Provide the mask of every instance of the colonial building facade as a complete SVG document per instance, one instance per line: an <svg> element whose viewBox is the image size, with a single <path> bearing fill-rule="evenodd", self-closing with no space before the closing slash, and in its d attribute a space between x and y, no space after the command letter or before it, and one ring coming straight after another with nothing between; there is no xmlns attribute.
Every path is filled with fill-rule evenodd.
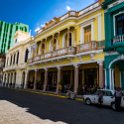
<svg viewBox="0 0 124 124"><path fill-rule="evenodd" d="M104 55L103 51L104 43L104 13L99 2L96 2L90 6L78 12L74 11L70 11L64 15L58 18L55 18L49 22L44 25L46 26L42 28L34 38L34 42L31 47L32 51L31 57L28 61L28 76L27 87L30 88L39 89L45 91L50 91L58 93L60 89L64 93L65 87L69 87L76 93L80 93L83 86L86 85L89 87L93 87L93 85L98 85L103 88L104 82L103 76L104 78L103 65Z"/></svg>
<svg viewBox="0 0 124 124"><path fill-rule="evenodd" d="M103 3L103 7L105 10L105 50L104 48L105 54L105 78L106 76L105 82L106 88L113 89L116 87L121 87L124 91L124 0L105 0L104 5Z"/></svg>
<svg viewBox="0 0 124 124"><path fill-rule="evenodd" d="M101 6L101 1L97 2L78 12L76 11L69 11L64 15L60 17L56 18L56 17L52 20L46 23L44 27L39 30L34 38L29 37L29 38L21 40L22 41L24 40L26 42L21 42L16 45L8 51L6 59L6 66L4 70L4 84L8 86L25 87L25 88L36 89L44 91L48 91L57 93L61 92L65 92L65 89L69 88L76 93L80 94L82 91L82 86L86 86L91 88L96 85L100 87L104 87L104 71L103 67L104 55L103 51L104 45L104 11ZM19 35L16 35L15 38L18 42L18 38L16 39L16 36L19 37ZM26 62L24 60L25 56L27 56ZM25 53L28 48L28 55Z"/></svg>
<svg viewBox="0 0 124 124"><path fill-rule="evenodd" d="M26 63L28 59L29 54L29 50L30 42L31 42L33 38L29 35L31 34L21 31L17 31L15 35L14 40L15 42L13 47L7 52L6 56L6 60L5 67L3 71L4 71L3 80L3 85L9 87L17 87L21 88L20 87L24 88L25 86L24 87L27 71L27 65Z"/></svg>

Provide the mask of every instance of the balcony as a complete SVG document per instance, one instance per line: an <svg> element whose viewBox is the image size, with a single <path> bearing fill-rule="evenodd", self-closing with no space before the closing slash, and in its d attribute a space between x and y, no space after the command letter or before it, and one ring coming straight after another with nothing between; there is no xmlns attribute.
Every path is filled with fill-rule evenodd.
<svg viewBox="0 0 124 124"><path fill-rule="evenodd" d="M52 51L52 56L55 57L67 55L71 55L75 53L75 48L73 47L68 47L66 48L60 49L53 52Z"/></svg>
<svg viewBox="0 0 124 124"><path fill-rule="evenodd" d="M118 45L116 44L120 45L124 44L124 35L118 35L120 36L115 36L112 41L113 46L114 45Z"/></svg>
<svg viewBox="0 0 124 124"><path fill-rule="evenodd" d="M90 42L78 45L77 48L77 53L81 53L95 50L103 49L105 45L104 46L104 41L98 41L100 42L94 41L92 41Z"/></svg>
<svg viewBox="0 0 124 124"><path fill-rule="evenodd" d="M59 57L69 57L74 55L76 51L75 52L75 47L66 47L68 48L64 48L50 52L46 53L42 55L39 55L31 59L28 59L28 63L31 63L39 61L45 61L43 60L48 61L46 60L51 61L48 59L52 59L50 60L54 59L54 60L59 58L60 59Z"/></svg>
<svg viewBox="0 0 124 124"><path fill-rule="evenodd" d="M112 41L112 46L110 47L120 53L124 54L124 35L117 35L119 36L115 36Z"/></svg>

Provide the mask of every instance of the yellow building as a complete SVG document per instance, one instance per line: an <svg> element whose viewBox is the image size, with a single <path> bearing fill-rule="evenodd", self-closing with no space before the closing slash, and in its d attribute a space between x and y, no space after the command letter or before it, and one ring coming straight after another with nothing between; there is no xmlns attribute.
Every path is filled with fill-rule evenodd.
<svg viewBox="0 0 124 124"><path fill-rule="evenodd" d="M23 52L22 56L23 60L19 60L20 64L14 70L16 70L13 72L13 67L7 66L8 60L6 62L6 66L4 72L10 71L11 70L13 74L17 75L16 78L16 84L25 84L26 88L43 90L44 91L49 91L57 93L64 92L68 89L70 89L79 94L82 93L82 88L85 86L92 88L97 85L100 87L104 87L104 78L103 67L104 55L103 51L104 45L104 12L101 6L101 2L97 2L85 8L78 12L76 11L69 11L64 15L60 17L56 17L45 24L45 26L39 30L33 40L29 38L31 40L26 40L23 45L19 45L19 47L14 47L7 53L7 58L18 49ZM22 66L21 63L24 63L24 52L27 48L31 49L29 51L30 56L28 58L28 62L25 63L25 66ZM23 74L26 70L25 77L23 79ZM5 82L10 79L4 78ZM12 74L9 72L8 77ZM21 78L18 77L20 72ZM7 73L4 73L5 78Z"/></svg>
<svg viewBox="0 0 124 124"><path fill-rule="evenodd" d="M27 71L27 62L29 55L28 56L29 52L29 48L30 44L31 43L33 39L30 35L30 34L25 32L19 31L17 31L14 38L15 42L13 47L7 52L6 56L6 60L5 67L3 71L4 71L3 80L4 86L17 87L22 87L22 88L24 87Z"/></svg>
<svg viewBox="0 0 124 124"><path fill-rule="evenodd" d="M32 56L30 60L29 58L28 65L29 74L28 83L28 88L40 89L44 91L50 91L58 93L60 88L60 92L64 92L68 88L72 89L76 93L80 93L84 85L87 85L89 87L93 87L94 85L98 85L102 88L104 84L103 73L103 65L104 55L103 51L104 43L104 13L99 2L97 2L78 12L74 11L70 11L64 15L58 18L54 18L54 19L46 23L44 27L40 30L38 32L34 39L35 42L32 45Z"/></svg>

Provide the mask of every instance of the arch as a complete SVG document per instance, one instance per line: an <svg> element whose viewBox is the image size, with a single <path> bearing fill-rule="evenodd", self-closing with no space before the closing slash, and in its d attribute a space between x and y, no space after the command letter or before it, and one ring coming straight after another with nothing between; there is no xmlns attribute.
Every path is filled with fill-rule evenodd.
<svg viewBox="0 0 124 124"><path fill-rule="evenodd" d="M10 79L9 86L12 87L12 83L13 75L14 74L10 73L10 77L9 81Z"/></svg>
<svg viewBox="0 0 124 124"><path fill-rule="evenodd" d="M21 88L24 88L25 80L25 70L22 74L22 79Z"/></svg>
<svg viewBox="0 0 124 124"><path fill-rule="evenodd" d="M13 85L12 83L13 89L15 87L16 83L16 72L14 72L13 75L14 79L13 80Z"/></svg>
<svg viewBox="0 0 124 124"><path fill-rule="evenodd" d="M108 67L110 69L112 65L113 64L118 61L120 60L124 60L124 56L122 56L124 55L120 56L112 61L110 63Z"/></svg>
<svg viewBox="0 0 124 124"><path fill-rule="evenodd" d="M35 70L30 70L28 76L27 88L32 89L34 88L35 75Z"/></svg>

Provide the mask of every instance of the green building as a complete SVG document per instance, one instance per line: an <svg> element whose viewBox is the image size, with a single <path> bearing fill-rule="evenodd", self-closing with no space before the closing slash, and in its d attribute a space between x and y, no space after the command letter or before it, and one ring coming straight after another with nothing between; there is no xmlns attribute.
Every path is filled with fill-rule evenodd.
<svg viewBox="0 0 124 124"><path fill-rule="evenodd" d="M105 68L105 87L109 89L113 89L116 87L121 87L124 91L124 0L105 0L105 1L103 4L103 8L105 11L105 50L104 48L105 54L105 64L104 62Z"/></svg>
<svg viewBox="0 0 124 124"><path fill-rule="evenodd" d="M15 24L7 23L3 21L0 21L0 53L2 54L6 53L9 48L13 46L14 40L14 35L16 31L21 30L27 32L29 32L29 26L21 23L17 23L17 21Z"/></svg>

